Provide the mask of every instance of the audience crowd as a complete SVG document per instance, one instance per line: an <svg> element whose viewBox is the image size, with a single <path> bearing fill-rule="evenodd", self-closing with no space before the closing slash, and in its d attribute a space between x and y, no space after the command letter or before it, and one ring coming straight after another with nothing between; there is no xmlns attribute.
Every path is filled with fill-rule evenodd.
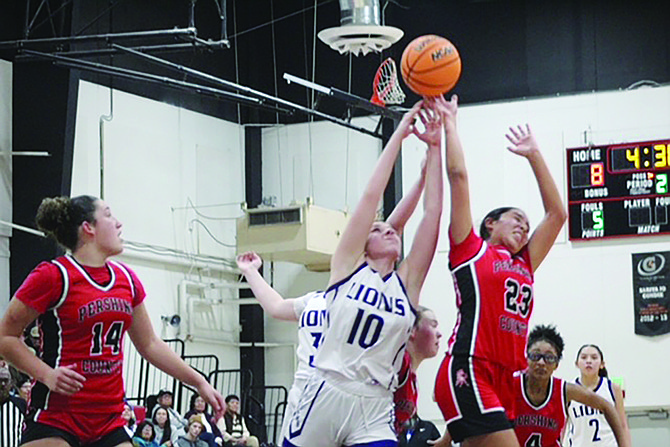
<svg viewBox="0 0 670 447"><path fill-rule="evenodd" d="M240 410L240 398L234 394L226 397L227 411L217 420L202 397L195 393L191 398L189 409L183 416L173 408L174 394L169 390L161 390L158 394L149 399L146 406L135 407L126 401L122 416L128 422L125 428L131 438L134 447L259 447L259 441L257 437L250 434ZM25 414L31 386L31 379L0 360L0 406L11 403Z"/></svg>

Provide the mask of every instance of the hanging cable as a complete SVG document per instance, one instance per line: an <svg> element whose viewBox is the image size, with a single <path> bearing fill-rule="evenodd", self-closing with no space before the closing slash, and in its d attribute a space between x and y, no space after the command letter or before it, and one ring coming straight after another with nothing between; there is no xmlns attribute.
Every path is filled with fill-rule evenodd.
<svg viewBox="0 0 670 447"><path fill-rule="evenodd" d="M346 138L345 161L345 177L344 200L344 209L348 211L348 186L349 166L350 144L350 134L349 129L346 129ZM352 54L350 51L349 56L348 85L348 92L351 93L352 77Z"/></svg>
<svg viewBox="0 0 670 447"><path fill-rule="evenodd" d="M235 79L237 84L239 84L239 61L238 40L235 39L233 47L234 51L235 67ZM239 138L238 142L241 154L240 160L245 160L245 131L243 127L242 130L238 132ZM235 33L237 30L236 2L233 2L233 28ZM237 124L241 126L241 105L238 101L236 104L237 120ZM241 182L240 187L240 191L245 191L246 188L244 174L239 177Z"/></svg>
<svg viewBox="0 0 670 447"><path fill-rule="evenodd" d="M273 72L274 92L274 96L278 98L278 87L277 66L276 43L274 15L274 0L271 0L270 3L271 25L272 52L273 58ZM276 123L279 124L279 112L276 112Z"/></svg>
<svg viewBox="0 0 670 447"><path fill-rule="evenodd" d="M234 34L229 38L232 39L257 30L264 27L272 24L303 13L311 9L315 9L320 6L323 6L336 0L325 0L319 5L317 0L315 0L315 6L310 6L286 15L279 18L270 22L267 22Z"/></svg>
<svg viewBox="0 0 670 447"><path fill-rule="evenodd" d="M309 153L309 194L315 202L313 167L313 154L312 131L312 124L314 120L314 116L311 116L308 122ZM312 47L312 72L311 81L315 82L316 58L316 48L317 26L317 8L318 0L314 0L313 32ZM311 97L310 108L314 108L315 96L316 92L312 88Z"/></svg>
<svg viewBox="0 0 670 447"><path fill-rule="evenodd" d="M317 11L316 6L318 0L314 0L315 4L314 9L313 22L312 45L312 67L311 82L315 82L316 60L316 49L317 27ZM311 101L309 105L310 108L314 108L315 96L316 92L312 88L311 93ZM310 117L310 121L313 121L314 117Z"/></svg>
<svg viewBox="0 0 670 447"><path fill-rule="evenodd" d="M274 92L275 96L278 96L277 73L276 43L275 37L274 16L274 0L270 0L271 28L272 49L273 61L273 74ZM280 206L284 204L283 187L282 162L281 151L281 139L278 130L277 135L277 147L278 165L279 187L279 202ZM277 111L276 116L276 123L279 124L279 114Z"/></svg>

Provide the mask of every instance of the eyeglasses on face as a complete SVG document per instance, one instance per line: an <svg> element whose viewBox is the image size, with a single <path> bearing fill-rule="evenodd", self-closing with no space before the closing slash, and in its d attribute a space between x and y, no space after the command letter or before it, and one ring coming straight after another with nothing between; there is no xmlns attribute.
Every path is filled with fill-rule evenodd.
<svg viewBox="0 0 670 447"><path fill-rule="evenodd" d="M537 352L528 352L527 355L528 360L535 362L537 362L544 358L545 363L550 364L554 364L558 363L558 356L550 353L544 354Z"/></svg>

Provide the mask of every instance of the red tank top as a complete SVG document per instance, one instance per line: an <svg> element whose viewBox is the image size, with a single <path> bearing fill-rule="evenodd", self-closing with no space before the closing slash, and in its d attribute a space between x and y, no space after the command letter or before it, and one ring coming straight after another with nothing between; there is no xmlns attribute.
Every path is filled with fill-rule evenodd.
<svg viewBox="0 0 670 447"><path fill-rule="evenodd" d="M561 447L560 440L561 431L566 422L567 408L566 383L561 379L553 377L549 385L549 390L546 400L537 406L533 405L525 394L524 382L525 373L517 373L513 379L514 401L514 430L521 447Z"/></svg>
<svg viewBox="0 0 670 447"><path fill-rule="evenodd" d="M512 255L504 246L490 246L472 231L462 243L456 245L452 244L449 256L450 266L455 286L458 312L457 321L449 342L449 352L453 355L466 355L481 358L498 364L512 371L520 370L526 368L525 347L529 321L533 307L533 273L526 246L518 254Z"/></svg>
<svg viewBox="0 0 670 447"><path fill-rule="evenodd" d="M127 267L117 262L109 261L101 268L83 267L73 257L66 255L48 263L44 262L32 271L16 293L15 297L41 314L38 319L41 343L41 359L51 367L75 365L75 370L87 379L80 391L70 396L66 396L50 391L44 384L37 382L31 392L30 409L33 416L39 421L39 410L46 409L60 411L100 413L123 411L124 388L122 376L123 358L123 336L132 323L132 310L144 300L145 292L136 275Z"/></svg>
<svg viewBox="0 0 670 447"><path fill-rule="evenodd" d="M394 393L395 425L396 434L400 434L403 430L403 426L416 414L416 410L418 397L418 391L416 381L416 373L411 370L411 359L409 353L405 351L400 371L398 374L399 386Z"/></svg>

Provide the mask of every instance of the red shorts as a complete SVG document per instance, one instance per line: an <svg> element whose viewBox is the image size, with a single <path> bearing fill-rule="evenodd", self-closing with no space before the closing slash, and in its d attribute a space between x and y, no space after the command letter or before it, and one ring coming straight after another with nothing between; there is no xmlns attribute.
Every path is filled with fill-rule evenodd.
<svg viewBox="0 0 670 447"><path fill-rule="evenodd" d="M40 410L33 419L37 423L57 428L75 436L81 445L86 445L99 440L119 428L123 428L127 422L115 411L108 413L77 413L61 411L47 410Z"/></svg>
<svg viewBox="0 0 670 447"><path fill-rule="evenodd" d="M512 385L513 371L491 362L484 360L466 356L453 356L447 355L441 365L436 379L435 392L435 399L442 412L454 442L460 442L467 438L512 428L510 421L514 415L504 410L512 408Z"/></svg>

